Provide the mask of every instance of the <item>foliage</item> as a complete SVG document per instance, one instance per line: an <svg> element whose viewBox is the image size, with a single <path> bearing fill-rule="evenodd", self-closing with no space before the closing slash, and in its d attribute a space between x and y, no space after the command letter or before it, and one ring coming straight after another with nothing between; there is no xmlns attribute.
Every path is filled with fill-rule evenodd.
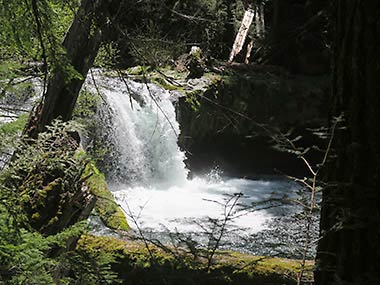
<svg viewBox="0 0 380 285"><path fill-rule="evenodd" d="M112 259L106 253L95 260L72 251L72 245L85 230L86 223L76 223L81 217L76 213L77 208L69 208L70 204L77 201L78 193L82 193L82 183L86 180L83 176L83 172L88 160L85 154L76 152L77 147L71 137L73 131L79 128L73 123L67 123L55 122L45 133L41 133L38 139L32 143L24 140L17 147L13 160L0 174L0 283L13 284L78 284L76 280L82 280L80 284L114 284L115 274L109 270L109 265ZM7 125L1 129L9 133L18 131L20 122ZM86 203L78 202L86 208ZM70 219L66 214L70 211Z"/></svg>
<svg viewBox="0 0 380 285"><path fill-rule="evenodd" d="M54 272L60 260L50 257L48 253L52 250L59 248L64 248L66 244L71 238L79 235L83 230L83 225L79 224L67 229L63 232L46 238L37 232L27 230L22 228L18 228L14 225L10 226L9 223L10 218L9 213L3 205L0 205L0 284L2 280L8 284L55 284L54 279Z"/></svg>
<svg viewBox="0 0 380 285"><path fill-rule="evenodd" d="M198 112L201 105L200 101L199 100L197 95L199 95L200 91L198 90L194 90L196 91L190 92L186 95L186 103L188 103L191 107L193 111Z"/></svg>
<svg viewBox="0 0 380 285"><path fill-rule="evenodd" d="M2 23L2 27L0 34L1 60L5 60L9 58L16 59L38 60L41 59L41 48L38 37L38 33L41 33L43 41L47 48L48 57L55 58L59 49L61 41L67 29L73 18L74 12L78 4L77 0L64 1L50 0L36 1L37 9L38 14L34 14L32 7L32 1L12 0L2 0L0 3L0 18ZM40 27L37 27L37 18L38 18Z"/></svg>
<svg viewBox="0 0 380 285"><path fill-rule="evenodd" d="M113 66L117 64L117 62L119 59L119 52L117 48L113 42L103 42L100 47L96 58L95 59L94 66L97 67L104 68L108 68Z"/></svg>
<svg viewBox="0 0 380 285"><path fill-rule="evenodd" d="M73 239L81 235L85 230L86 223L80 223L70 227L55 235L45 237L37 232L18 227L8 222L13 219L9 216L9 212L4 206L0 204L0 283L5 282L10 285L15 284L84 284L92 285L95 284L116 284L116 275L110 269L110 265L114 259L109 253L99 253L96 258L73 251L66 252L66 245ZM52 254L52 252L61 252L58 254Z"/></svg>
<svg viewBox="0 0 380 285"><path fill-rule="evenodd" d="M137 61L149 66L156 67L162 67L171 63L176 58L185 51L184 45L179 42L168 39L163 35L158 26L153 24L154 23L149 23L145 29L134 31L131 37L131 54Z"/></svg>
<svg viewBox="0 0 380 285"><path fill-rule="evenodd" d="M86 157L75 156L77 144L70 135L75 129L72 123L63 123L55 122L46 132L41 134L37 140L32 143L23 141L18 146L12 161L4 172L1 182L5 191L17 193L20 195L20 206L24 208L30 223L34 228L46 233L54 233L64 223L70 223L70 219L64 208L74 200L79 199L82 185L81 176L84 170L86 163Z"/></svg>
<svg viewBox="0 0 380 285"><path fill-rule="evenodd" d="M78 0L69 0L65 1L55 0L30 0L26 1L20 0L0 0L0 21L2 25L0 32L0 86L4 92L11 87L13 79L31 75L34 77L43 75L44 87L44 91L46 91L46 82L50 74L59 71L66 73L68 78L80 78L79 74L75 71L66 57L66 53L61 44L68 28L72 21L79 2Z"/></svg>
<svg viewBox="0 0 380 285"><path fill-rule="evenodd" d="M209 55L211 54L217 57L226 55L226 53L232 44L228 42L234 36L233 23L236 6L235 1L221 0L203 1L205 0L198 0L193 2L183 1L177 1L172 8L174 20L173 22L181 23L186 29L186 31L182 31L186 42L199 43L200 47Z"/></svg>
<svg viewBox="0 0 380 285"><path fill-rule="evenodd" d="M0 153L3 155L10 155L11 153L12 148L14 147L18 140L18 138L27 121L29 115L25 114L21 114L16 120L9 122L1 124L0 125L0 137L1 135L2 139L0 142Z"/></svg>
<svg viewBox="0 0 380 285"><path fill-rule="evenodd" d="M103 172L107 172L108 168L107 164L110 162L108 158L112 149L111 143L108 138L108 134L110 131L108 128L108 121L110 120L109 109L99 90L95 92L89 89L85 88L80 92L73 114L73 119L78 122L83 126L82 133L82 141L86 148L87 153L98 168ZM94 78L94 84L96 87L96 82Z"/></svg>
<svg viewBox="0 0 380 285"><path fill-rule="evenodd" d="M82 124L88 126L86 125L91 124L91 122L94 118L97 112L100 102L101 99L99 95L90 91L89 89L85 88L83 88L80 93L76 104L73 113L73 117L77 120L79 120Z"/></svg>
<svg viewBox="0 0 380 285"><path fill-rule="evenodd" d="M181 0L177 1L169 0L161 1L147 0L126 9L120 13L117 28L120 34L112 39L117 42L117 46L120 52L120 56L126 65L148 64L162 66L176 59L179 54L189 51L191 46L195 45L201 47L207 57L211 56L217 58L226 59L233 42L235 31L235 22L239 21L244 10L242 1L220 0L197 0L193 1ZM130 60L132 55L134 60Z"/></svg>
<svg viewBox="0 0 380 285"><path fill-rule="evenodd" d="M11 60L4 61L4 63L0 58L0 87L1 91L0 95L0 99L3 99L6 95L7 91L14 91L11 89L14 85L14 83L15 79L21 77L20 70L23 66L23 65L13 59Z"/></svg>
<svg viewBox="0 0 380 285"><path fill-rule="evenodd" d="M18 0L14 0L10 1L6 0L2 0L0 3L0 20L2 24L2 28L0 32L0 39L1 57L2 61L8 58L19 59L22 57L28 57L33 58L36 53L37 44L34 19L26 1Z"/></svg>
<svg viewBox="0 0 380 285"><path fill-rule="evenodd" d="M62 255L57 253L82 232L83 228L69 227L82 216L81 209L73 206L69 212L67 206L78 204L89 206L89 193L83 189L83 183L88 177L88 187L96 188L95 195L109 203L112 197L103 195L104 177L92 166L87 164L89 158L77 152L76 130L71 123L55 123L35 141L24 141L18 147L11 163L2 174L0 193L0 280L12 284L40 284L69 283L73 281L83 284L111 283L116 282L116 275L109 270L116 257L112 254L95 252L82 252ZM171 1L157 1L149 0L142 3L137 15L150 15L142 18L141 27L128 30L129 52L137 61L154 66L161 66L169 63L185 50L185 45L199 44L208 54L224 57L230 46L229 38L233 33L233 21L238 9L234 1L221 0ZM48 72L62 71L71 75L66 78L81 77L68 62L60 43L74 14L78 1L40 0L29 1L15 0L0 0L0 20L5 26L0 32L0 88L8 91L13 79L19 77L26 61L43 61L42 70L47 77ZM229 212L223 221L210 221L213 226L210 240L207 270L210 269L229 217ZM88 93L82 96L77 110L80 117L90 119L97 111L97 98ZM119 52L112 43L106 43L98 57L98 66L104 66L118 58ZM20 128L20 121L12 125L2 125L0 130L15 135ZM97 211L113 212L119 215L114 200ZM195 93L188 96L193 108L199 109L199 102ZM152 265L143 260L142 264L144 269ZM167 265L168 258L161 258L162 264ZM65 274L66 269L70 271L69 276ZM68 227L67 231L60 231Z"/></svg>
<svg viewBox="0 0 380 285"><path fill-rule="evenodd" d="M23 128L25 125L27 120L28 114L22 114L14 121L6 123L0 125L0 136L3 138L10 135L15 135L19 133Z"/></svg>

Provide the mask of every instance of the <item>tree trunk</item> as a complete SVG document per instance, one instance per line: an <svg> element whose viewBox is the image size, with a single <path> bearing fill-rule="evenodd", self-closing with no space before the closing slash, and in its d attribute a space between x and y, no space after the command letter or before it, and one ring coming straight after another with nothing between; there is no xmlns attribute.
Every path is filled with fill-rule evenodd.
<svg viewBox="0 0 380 285"><path fill-rule="evenodd" d="M247 46L247 51L245 59L245 64L249 64L250 62L251 55L254 44L254 40L251 40Z"/></svg>
<svg viewBox="0 0 380 285"><path fill-rule="evenodd" d="M276 44L282 41L284 37L285 34L287 33L286 28L286 24L288 20L289 8L291 4L289 0L273 0L273 15L272 20L271 35L271 39L272 43Z"/></svg>
<svg viewBox="0 0 380 285"><path fill-rule="evenodd" d="M264 4L260 2L256 4L255 9L255 18L256 32L256 36L258 39L262 39L264 37L265 33L265 27L264 8Z"/></svg>
<svg viewBox="0 0 380 285"><path fill-rule="evenodd" d="M30 118L25 131L28 137L34 138L48 125L55 119L60 118L64 121L70 120L79 92L86 77L89 69L92 65L97 54L101 41L101 31L100 24L104 15L101 10L107 1L103 0L96 1L92 0L82 0L82 1L74 20L67 34L63 43L63 47L66 52L66 58L80 76L74 76L67 71L59 70L54 73L48 82L47 90L42 102L38 105L34 113Z"/></svg>
<svg viewBox="0 0 380 285"><path fill-rule="evenodd" d="M230 55L229 62L232 62L236 55L239 54L242 49L244 44L254 17L254 10L250 8L248 8L245 12L241 25L235 39L232 50Z"/></svg>
<svg viewBox="0 0 380 285"><path fill-rule="evenodd" d="M318 244L315 280L315 285L348 284L380 284L380 127L380 83L380 1L376 0L357 1L336 0L336 39L335 44L333 88L333 108L332 112L333 116L344 115L344 128L339 129L334 139L334 147L337 157L331 164L329 175L330 185L324 189L321 216L321 239Z"/></svg>
<svg viewBox="0 0 380 285"><path fill-rule="evenodd" d="M106 28L106 23L117 13L120 6L121 0L82 0L81 4L63 43L63 47L65 51L64 61L68 61L69 65L62 66L54 71L48 82L47 90L42 100L31 115L24 132L27 138L37 139L39 133L45 130L47 126L51 124L53 120L59 118L66 122L71 119L74 107L80 91L89 70L93 64L102 40L102 29ZM38 205L39 212L30 212L32 220L35 216L36 221L30 224L44 235L55 234L80 220L86 219L94 207L96 200L83 184L82 177L76 177L80 180L69 184L63 172L43 173L38 173L41 177L42 185L31 185L32 189L37 190L42 187L46 193L46 197L38 196L47 199ZM73 134L69 136L68 142L76 139ZM67 72L68 67L74 68L75 72ZM70 150L74 156L75 149ZM64 194L70 193L68 199ZM57 148L63 148L63 145L58 145ZM72 194L67 187L71 187Z"/></svg>

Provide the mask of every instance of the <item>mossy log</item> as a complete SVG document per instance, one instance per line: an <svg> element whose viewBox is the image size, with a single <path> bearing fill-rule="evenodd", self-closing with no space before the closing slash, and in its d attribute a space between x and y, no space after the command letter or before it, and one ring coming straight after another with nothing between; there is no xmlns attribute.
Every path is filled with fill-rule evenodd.
<svg viewBox="0 0 380 285"><path fill-rule="evenodd" d="M119 207L114 198L108 187L105 179L104 174L99 171L93 162L87 163L87 165L83 174L83 177L87 178L84 183L85 186L89 192L97 198L95 206L95 210L104 224L109 228L116 230L126 231L130 229L125 216Z"/></svg>
<svg viewBox="0 0 380 285"><path fill-rule="evenodd" d="M109 237L97 237L86 235L79 240L77 247L78 252L91 258L98 258L102 255L109 254L116 257L116 261L112 264L112 269L117 273L124 284L187 284L191 285L195 284L199 285L206 284L232 284L269 285L296 284L296 278L297 274L300 269L300 261L290 259L256 256L228 251L221 251L216 254L213 265L207 271L207 261L200 259L194 259L194 257L179 250L174 255L168 250L163 249L153 246L149 246L149 250L143 243L134 241L127 241ZM306 276L310 278L312 277L313 262L308 261L306 267Z"/></svg>

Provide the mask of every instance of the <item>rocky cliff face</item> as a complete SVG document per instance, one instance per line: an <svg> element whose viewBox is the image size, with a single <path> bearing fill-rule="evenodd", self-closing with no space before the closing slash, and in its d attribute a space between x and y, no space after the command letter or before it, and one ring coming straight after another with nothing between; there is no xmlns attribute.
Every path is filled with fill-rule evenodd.
<svg viewBox="0 0 380 285"><path fill-rule="evenodd" d="M200 79L189 82L193 89L186 91L184 96L180 98L177 104L177 115L181 128L181 134L179 140L180 146L187 151L187 165L195 172L201 172L217 165L228 174L242 176L250 176L254 174L273 174L278 170L288 173L303 173L303 167L292 154L277 151L273 149L275 145L271 137L275 133L286 133L293 130L292 138L301 135L302 139L297 142L301 145L310 146L315 140L307 129L326 125L327 111L323 107L328 99L329 87L328 76L315 77L296 75L290 75L276 68L235 65L226 68L219 74L209 74ZM312 154L311 159L315 158L317 154ZM202 84L202 88L196 87Z"/></svg>

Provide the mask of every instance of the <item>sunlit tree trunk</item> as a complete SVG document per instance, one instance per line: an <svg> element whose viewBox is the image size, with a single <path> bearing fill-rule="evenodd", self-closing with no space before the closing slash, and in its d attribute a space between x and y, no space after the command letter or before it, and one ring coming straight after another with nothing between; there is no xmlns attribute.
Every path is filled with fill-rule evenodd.
<svg viewBox="0 0 380 285"><path fill-rule="evenodd" d="M244 16L241 25L235 39L232 50L231 51L229 59L229 62L232 62L236 55L240 53L242 49L244 44L254 17L254 10L250 8L249 8L245 11Z"/></svg>
<svg viewBox="0 0 380 285"><path fill-rule="evenodd" d="M319 242L317 253L317 268L315 274L315 285L345 284L380 284L380 127L380 80L380 1L376 0L358 1L336 0L336 38L335 43L332 114L336 116L343 114L345 119L341 128L337 131L334 146L337 157L332 163L329 173L330 185L324 189L321 216L321 238Z"/></svg>
<svg viewBox="0 0 380 285"><path fill-rule="evenodd" d="M255 40L259 39L260 40L264 38L265 32L264 8L264 4L260 2L258 3L257 3L254 9L255 11L254 17L255 21L255 38L250 40L250 41L247 46L247 50L245 59L245 63L248 64L250 61L253 48L255 44Z"/></svg>
<svg viewBox="0 0 380 285"><path fill-rule="evenodd" d="M54 71L48 82L47 90L42 101L31 116L25 131L28 136L34 138L48 125L55 119L60 118L65 121L71 119L72 114L79 92L86 77L89 69L92 65L96 56L102 39L101 24L105 19L106 12L102 10L108 8L108 5L112 5L114 10L120 4L120 0L106 1L108 0L82 0L74 20L63 42L63 47L66 52L66 58L69 64L75 69L76 75L66 70L58 70Z"/></svg>
<svg viewBox="0 0 380 285"><path fill-rule="evenodd" d="M245 64L249 64L251 56L252 51L254 44L254 40L252 39L247 46L247 51L245 59Z"/></svg>

